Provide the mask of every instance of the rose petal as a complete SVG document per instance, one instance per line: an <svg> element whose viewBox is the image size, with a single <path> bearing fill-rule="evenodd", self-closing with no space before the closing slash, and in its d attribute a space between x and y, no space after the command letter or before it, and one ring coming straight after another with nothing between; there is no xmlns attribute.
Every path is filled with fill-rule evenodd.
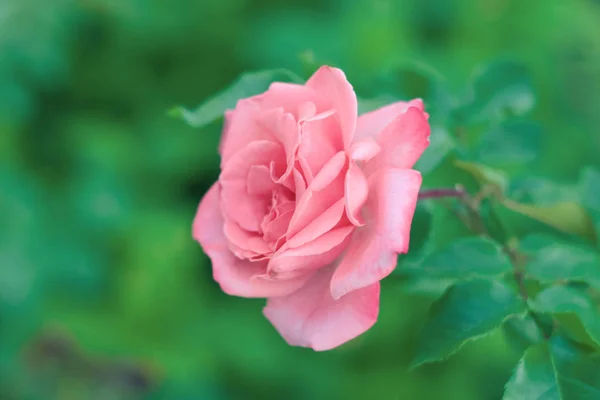
<svg viewBox="0 0 600 400"><path fill-rule="evenodd" d="M268 272L279 273L289 271L312 269L318 269L333 262L345 247L346 242L354 228L353 226L340 227L327 232L313 241L296 248L288 248L285 244L270 260L268 266Z"/></svg>
<svg viewBox="0 0 600 400"><path fill-rule="evenodd" d="M332 107L336 110L339 120L344 147L345 149L349 148L352 141L357 122L357 100L353 88L347 80L345 74L340 69L324 66L316 71L306 83L306 86L312 88L322 96L328 99L331 103Z"/></svg>
<svg viewBox="0 0 600 400"><path fill-rule="evenodd" d="M264 239L269 242L277 242L283 235L284 237L290 222L293 215L293 208L292 210L281 212L283 213L271 221L263 227Z"/></svg>
<svg viewBox="0 0 600 400"><path fill-rule="evenodd" d="M299 116L299 106L308 102L315 104L315 113L325 110L327 100L311 87L304 85L280 82L273 82L266 92L258 96L256 101L260 104L261 109L267 110L273 108L283 108L285 112L290 113L297 117Z"/></svg>
<svg viewBox="0 0 600 400"><path fill-rule="evenodd" d="M377 156L365 164L364 172L368 176L375 172L387 167L402 168L411 168L416 162L429 144L430 127L424 112L414 107L412 107L392 121L380 134L376 139L382 150Z"/></svg>
<svg viewBox="0 0 600 400"><path fill-rule="evenodd" d="M345 200L342 198L309 223L306 227L287 240L287 246L291 248L298 247L316 239L332 229L337 225L341 218L345 207Z"/></svg>
<svg viewBox="0 0 600 400"><path fill-rule="evenodd" d="M315 176L327 162L330 159L337 153L343 150L343 146L339 126L333 115L320 119L311 119L301 124L301 139L298 148L298 157L307 164L302 166L310 171L310 176Z"/></svg>
<svg viewBox="0 0 600 400"><path fill-rule="evenodd" d="M200 203L193 224L192 231L194 239L198 241L212 262L214 279L218 282L225 293L243 297L261 297L284 296L302 287L309 278L310 274L299 276L294 279L282 281L267 281L251 278L266 272L267 262L252 262L238 258L230 251L228 242L223 232L224 220L220 208L220 191L219 184L215 183L209 190Z"/></svg>
<svg viewBox="0 0 600 400"><path fill-rule="evenodd" d="M356 141L351 145L350 152L350 158L355 161L368 161L377 155L381 150L380 146L377 143L372 137L369 137Z"/></svg>
<svg viewBox="0 0 600 400"><path fill-rule="evenodd" d="M230 248L239 258L248 258L266 254L272 251L262 237L255 233L249 232L241 228L237 223L229 221L225 221L223 231L225 236L229 242Z"/></svg>
<svg viewBox="0 0 600 400"><path fill-rule="evenodd" d="M297 206L287 234L287 239L291 238L340 199L344 197L344 181L342 172L346 162L346 156L344 152L339 152L326 164L315 178L311 182L301 198L297 200Z"/></svg>
<svg viewBox="0 0 600 400"><path fill-rule="evenodd" d="M332 349L354 338L369 329L376 322L379 311L379 283L357 290L338 300L334 300L329 293L329 284L333 268L322 268L299 290L287 296L268 299L267 304L263 311L264 314L288 343L295 346L310 347L317 351Z"/></svg>
<svg viewBox="0 0 600 400"><path fill-rule="evenodd" d="M294 165L295 156L300 142L300 130L293 115L289 113L284 113L282 108L278 108L267 111L258 118L259 123L265 130L269 131L274 138L282 145L285 152L286 161L284 169L279 166L280 171L272 171L276 174L272 177L275 182L280 183L287 179Z"/></svg>
<svg viewBox="0 0 600 400"><path fill-rule="evenodd" d="M251 167L259 165L269 166L271 162L275 162L285 168L285 155L283 147L277 142L266 140L261 140L248 143L229 159L229 161L225 164L219 177L220 181L239 180L246 180Z"/></svg>
<svg viewBox="0 0 600 400"><path fill-rule="evenodd" d="M376 138L383 130L387 126L396 118L405 112L411 107L415 107L422 111L424 110L424 105L422 99L415 99L408 102L398 102L385 106L373 111L363 114L358 118L355 136L355 141L369 137Z"/></svg>
<svg viewBox="0 0 600 400"><path fill-rule="evenodd" d="M252 195L252 191L256 187L248 187L248 179L251 169L258 166L264 166L271 162L285 166L283 148L277 143L270 141L256 141L250 143L230 158L220 175L222 209L225 215L236 222L245 230L258 232L263 218L267 211L271 198L269 193Z"/></svg>
<svg viewBox="0 0 600 400"><path fill-rule="evenodd" d="M411 225L422 177L419 172L414 170L386 169L372 176L369 187L370 195L366 208L369 212L367 224L362 228L356 229L348 246L348 251L343 255L331 281L331 293L334 298L338 299L350 292L370 285L377 282L391 273L395 267L398 253L404 253L408 251Z"/></svg>
<svg viewBox="0 0 600 400"><path fill-rule="evenodd" d="M268 209L272 197L268 195L249 195L245 181L222 181L221 188L221 208L223 213L228 219L233 221L240 225L244 230L252 232L259 232L261 223Z"/></svg>
<svg viewBox="0 0 600 400"><path fill-rule="evenodd" d="M333 156L314 178L311 183L308 189L312 191L322 191L331 184L344 168L346 161L346 154L343 152L339 152Z"/></svg>
<svg viewBox="0 0 600 400"><path fill-rule="evenodd" d="M298 107L298 113L297 111L298 121L301 122L309 119L315 115L317 111L316 109L316 105L311 101L307 101L303 103L301 103Z"/></svg>
<svg viewBox="0 0 600 400"><path fill-rule="evenodd" d="M271 174L269 168L264 165L254 165L250 167L247 178L247 193L251 195L270 195L273 190L278 186L271 178Z"/></svg>
<svg viewBox="0 0 600 400"><path fill-rule="evenodd" d="M226 121L224 126L222 138L220 143L221 165L222 169L227 164L230 158L241 150L251 142L258 141L275 141L270 132L265 130L257 123L256 118L261 112L260 107L253 98L239 100L235 109L226 113Z"/></svg>
<svg viewBox="0 0 600 400"><path fill-rule="evenodd" d="M306 189L307 185L307 184L304 178L300 172L296 168L293 170L293 174L295 186L295 194L297 199L300 199L303 195Z"/></svg>
<svg viewBox="0 0 600 400"><path fill-rule="evenodd" d="M356 226L362 226L364 222L360 212L368 197L369 189L367 179L360 167L353 162L351 162L345 178L345 205L346 213L351 223Z"/></svg>

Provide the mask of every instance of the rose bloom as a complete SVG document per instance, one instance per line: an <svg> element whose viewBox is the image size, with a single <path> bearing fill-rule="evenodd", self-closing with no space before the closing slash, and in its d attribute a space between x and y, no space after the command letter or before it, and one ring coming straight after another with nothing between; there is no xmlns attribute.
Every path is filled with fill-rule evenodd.
<svg viewBox="0 0 600 400"><path fill-rule="evenodd" d="M305 84L273 83L265 93L239 101L234 110L226 111L223 135L220 146L221 174L200 203L193 225L193 236L211 259L214 278L226 293L237 296L266 298L265 316L290 345L326 350L336 347L368 330L377 320L379 309L380 280L390 274L396 266L397 254L408 252L410 228L421 183L421 173L411 169L429 143L429 125L422 101L398 102L358 116L356 95L340 69L323 66Z"/></svg>

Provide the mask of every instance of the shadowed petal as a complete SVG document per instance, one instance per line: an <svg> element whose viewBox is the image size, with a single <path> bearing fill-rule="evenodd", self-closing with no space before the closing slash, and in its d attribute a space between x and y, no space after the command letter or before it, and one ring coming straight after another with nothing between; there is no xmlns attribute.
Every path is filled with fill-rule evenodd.
<svg viewBox="0 0 600 400"><path fill-rule="evenodd" d="M269 298L263 312L287 342L291 345L312 348L317 351L330 350L358 336L373 326L377 319L379 310L379 283L357 290L338 300L334 300L329 291L329 285L333 268L322 268L300 289L288 296Z"/></svg>
<svg viewBox="0 0 600 400"><path fill-rule="evenodd" d="M337 299L353 291L370 285L381 280L392 272L396 265L397 253L406 253L409 247L410 229L421 183L421 176L419 172L414 170L386 169L372 176L369 183L370 196L365 207L367 214L367 222L364 227L356 229L350 241L347 252L343 255L331 281L331 294Z"/></svg>
<svg viewBox="0 0 600 400"><path fill-rule="evenodd" d="M361 215L361 210L367 199L369 191L368 182L366 177L360 167L353 162L351 162L345 178L345 207L347 215L351 223L356 226L362 226L364 223L363 219Z"/></svg>
<svg viewBox="0 0 600 400"><path fill-rule="evenodd" d="M223 232L224 222L220 207L219 183L215 183L204 197L199 206L193 224L192 231L194 239L198 241L206 254L210 257L212 263L214 280L218 282L225 293L243 297L261 297L282 296L290 293L301 287L310 278L310 274L301 275L289 280L273 281L254 279L254 277L266 273L267 261L252 262L238 258L230 251L228 242Z"/></svg>

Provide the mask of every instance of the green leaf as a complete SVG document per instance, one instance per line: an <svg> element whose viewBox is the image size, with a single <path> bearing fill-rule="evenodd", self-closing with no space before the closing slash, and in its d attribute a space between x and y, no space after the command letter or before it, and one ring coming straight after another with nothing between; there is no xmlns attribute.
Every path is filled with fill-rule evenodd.
<svg viewBox="0 0 600 400"><path fill-rule="evenodd" d="M485 133L482 138L477 153L477 158L492 166L501 167L522 166L535 160L540 152L542 137L542 131L540 125L529 121L517 119L506 121L494 127Z"/></svg>
<svg viewBox="0 0 600 400"><path fill-rule="evenodd" d="M600 399L600 356L597 354L590 354L589 350L574 343L563 337L558 336L552 339L550 348L551 348L553 363L561 398L565 400L585 400Z"/></svg>
<svg viewBox="0 0 600 400"><path fill-rule="evenodd" d="M566 243L550 236L536 235L530 235L520 242L520 250L528 256L526 270L528 274L545 283L563 280L586 282L600 290L600 255L593 250L578 245Z"/></svg>
<svg viewBox="0 0 600 400"><path fill-rule="evenodd" d="M442 161L456 146L455 140L450 136L445 128L433 126L431 130L430 140L430 144L417 162L414 168L423 174L427 174L433 171Z"/></svg>
<svg viewBox="0 0 600 400"><path fill-rule="evenodd" d="M537 312L552 314L573 314L577 316L581 322L587 334L596 342L600 344L600 313L597 306L588 292L580 287L563 285L549 287L545 289L529 302L530 307ZM576 328L570 329L568 325L566 329L573 333L574 337L581 341L585 341L585 337L578 333Z"/></svg>
<svg viewBox="0 0 600 400"><path fill-rule="evenodd" d="M503 400L561 400L557 379L552 363L550 352L546 343L542 343L528 349L523 357L518 364L512 376L506 386Z"/></svg>
<svg viewBox="0 0 600 400"><path fill-rule="evenodd" d="M501 247L494 241L481 237L469 237L454 241L451 245L440 251L432 254L426 258L421 266L427 273L445 277L451 277L465 279L473 277L490 277L500 275L511 270L512 267L509 259L503 252Z"/></svg>
<svg viewBox="0 0 600 400"><path fill-rule="evenodd" d="M519 115L524 115L532 109L535 103L535 97L530 76L526 67L519 63L509 60L502 60L490 64L476 72L473 80L471 98L468 104L468 112L474 120L478 121L503 118L506 114Z"/></svg>
<svg viewBox="0 0 600 400"><path fill-rule="evenodd" d="M502 326L502 330L506 338L509 345L513 347L516 351L523 352L532 345L543 341L543 334L533 317L528 313L520 315L513 315L506 319Z"/></svg>
<svg viewBox="0 0 600 400"><path fill-rule="evenodd" d="M524 311L524 306L514 290L499 281L491 281L480 279L459 283L449 288L440 299L433 304L427 321L419 337L412 366L415 367L428 362L445 359L454 353L467 341L477 339L489 333L502 324L505 319L511 315Z"/></svg>
<svg viewBox="0 0 600 400"><path fill-rule="evenodd" d="M600 235L600 170L589 167L583 170L580 180L579 185L580 186L579 191L581 194L583 204L590 212L592 220L593 219L596 235Z"/></svg>
<svg viewBox="0 0 600 400"><path fill-rule="evenodd" d="M370 97L391 96L396 101L404 101L417 98L423 99L432 118L439 122L444 122L449 114L454 100L447 87L447 81L439 72L429 66L419 62L410 60L406 61L393 63L386 68L372 80L370 80L359 88L359 93L367 93Z"/></svg>
<svg viewBox="0 0 600 400"><path fill-rule="evenodd" d="M490 237L500 243L505 244L513 233L507 228L505 221L502 221L497 212L498 204L497 200L493 198L483 198L479 205L479 212L483 223Z"/></svg>
<svg viewBox="0 0 600 400"><path fill-rule="evenodd" d="M580 202L580 197L574 185L560 184L547 178L537 177L525 177L511 181L508 197L519 202L528 203L533 203L539 205L551 205L560 202Z"/></svg>
<svg viewBox="0 0 600 400"><path fill-rule="evenodd" d="M432 228L433 219L430 207L427 203L418 203L413 217L410 234L410 252L413 253L418 252L424 249L428 241Z"/></svg>
<svg viewBox="0 0 600 400"><path fill-rule="evenodd" d="M500 171L490 167L477 163L456 160L454 163L455 166L466 171L472 175L474 179L478 181L480 185L493 185L500 193L504 193L508 185L508 179L504 173Z"/></svg>
<svg viewBox="0 0 600 400"><path fill-rule="evenodd" d="M434 100L441 94L442 88L441 83L445 81L444 77L440 73L429 66L415 61L406 61L404 62L396 63L387 68L377 77L377 81L373 86L376 91L386 93L392 94L401 99L423 98L428 101Z"/></svg>
<svg viewBox="0 0 600 400"><path fill-rule="evenodd" d="M589 214L580 204L573 202L562 202L551 205L536 205L519 203L509 199L504 199L502 203L504 206L513 211L548 225L558 230L566 233L578 235L589 239L595 242L596 238L594 230L594 226Z"/></svg>
<svg viewBox="0 0 600 400"><path fill-rule="evenodd" d="M198 128L206 125L222 117L227 109L234 109L238 100L260 94L267 90L272 82L283 82L302 83L302 80L292 72L284 69L275 69L256 72L245 73L227 88L204 102L193 111L180 106L174 108L169 111L169 115L180 118L193 127Z"/></svg>
<svg viewBox="0 0 600 400"><path fill-rule="evenodd" d="M582 173L579 184L583 204L590 209L596 211L600 212L600 171L591 167L587 167Z"/></svg>
<svg viewBox="0 0 600 400"><path fill-rule="evenodd" d="M519 363L512 376L507 384L503 400L573 400L596 399L600 398L600 358L565 338L556 335L549 343L539 344L530 348Z"/></svg>

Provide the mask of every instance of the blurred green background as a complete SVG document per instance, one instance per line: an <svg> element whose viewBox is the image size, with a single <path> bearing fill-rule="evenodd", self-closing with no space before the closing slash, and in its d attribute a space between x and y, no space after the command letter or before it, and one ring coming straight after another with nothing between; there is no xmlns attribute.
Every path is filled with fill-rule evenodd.
<svg viewBox="0 0 600 400"><path fill-rule="evenodd" d="M0 399L478 399L500 399L507 379L520 354L512 351L499 333L467 345L458 355L445 362L408 371L411 352L431 297L406 292L397 278L389 277L383 284L380 320L372 330L353 342L325 354L287 346L260 312L264 301L233 298L222 293L212 279L211 265L189 233L198 201L218 175L219 123L197 130L165 115L174 104L194 106L247 70L284 66L301 73L308 53L319 62L340 66L359 90L382 68L409 59L435 67L457 94L464 90L468 77L480 64L504 55L522 59L532 72L537 98L535 117L544 127L543 150L528 173L570 184L575 182L583 165L600 162L600 0L407 0L0 0Z"/></svg>

